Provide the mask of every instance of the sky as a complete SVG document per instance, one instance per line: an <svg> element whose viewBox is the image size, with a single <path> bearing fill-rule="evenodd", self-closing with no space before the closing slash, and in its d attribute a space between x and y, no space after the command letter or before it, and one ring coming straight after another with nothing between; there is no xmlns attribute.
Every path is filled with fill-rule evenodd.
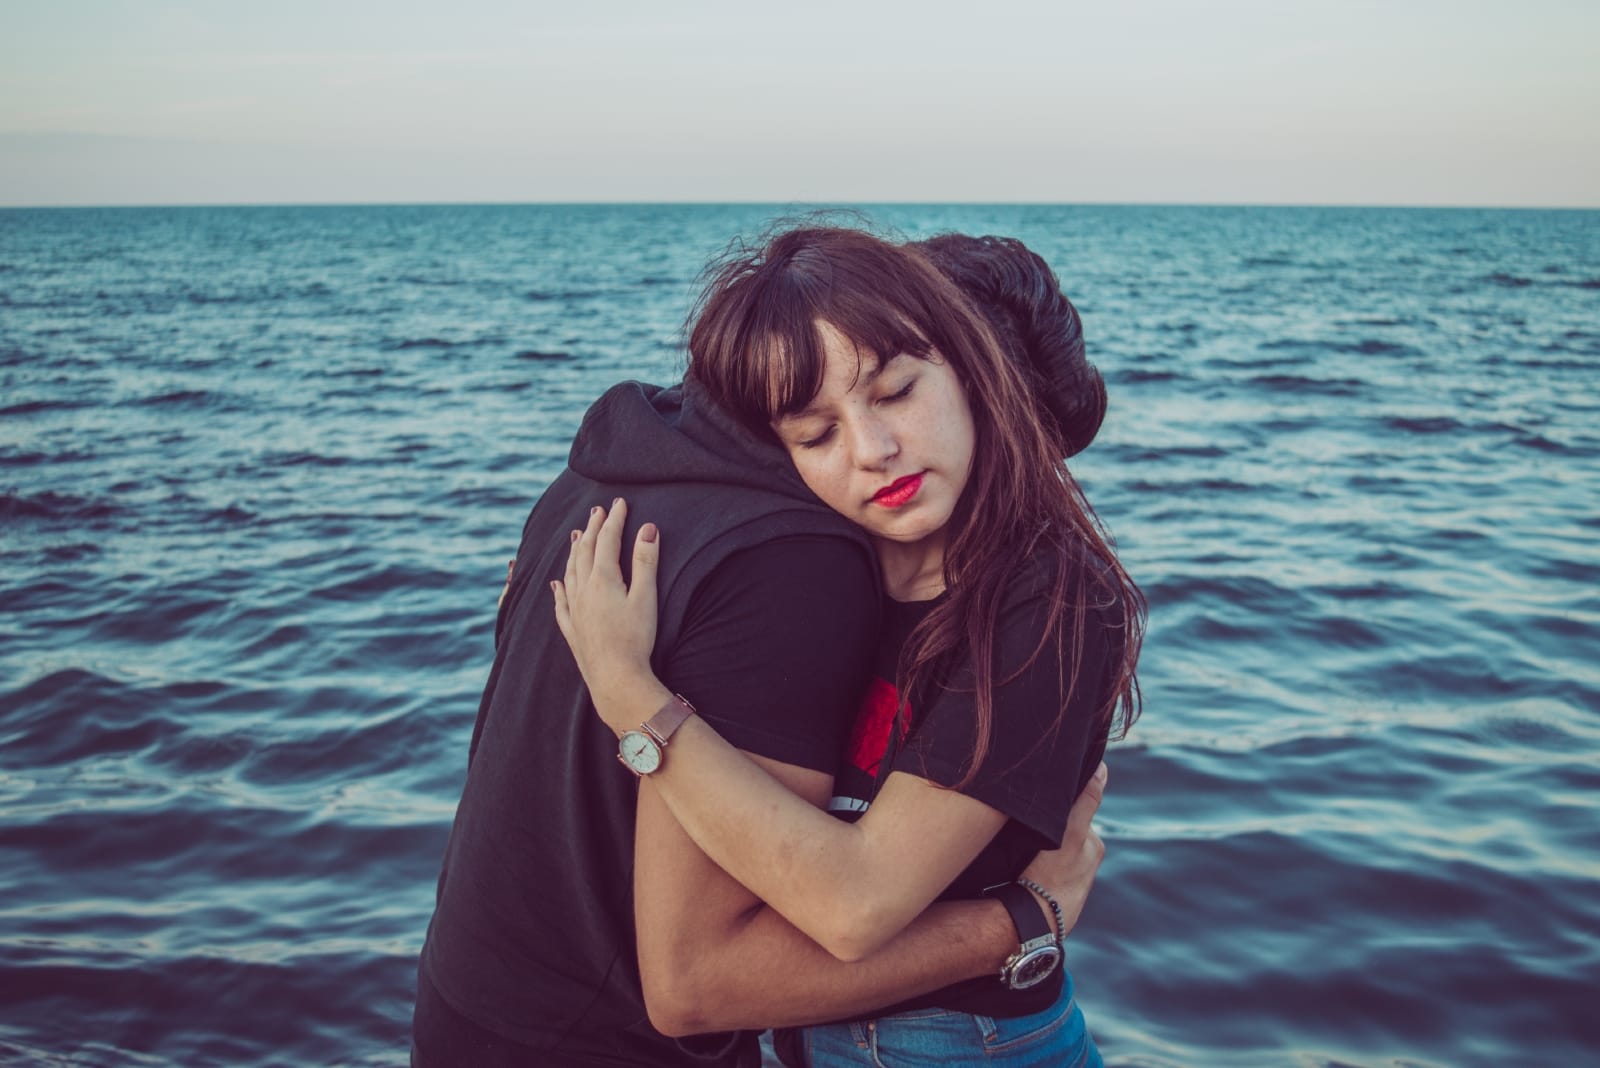
<svg viewBox="0 0 1600 1068"><path fill-rule="evenodd" d="M612 201L1193 203L1600 207L1600 3L1593 0L1053 0L874 0L614 2L337 0L0 0L0 205Z"/></svg>

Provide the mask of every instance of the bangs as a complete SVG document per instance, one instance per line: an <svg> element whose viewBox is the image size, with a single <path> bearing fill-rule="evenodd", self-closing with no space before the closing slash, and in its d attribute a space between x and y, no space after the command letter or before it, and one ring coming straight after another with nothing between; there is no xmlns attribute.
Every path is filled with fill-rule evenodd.
<svg viewBox="0 0 1600 1068"><path fill-rule="evenodd" d="M770 434L773 423L808 406L822 387L827 354L819 326L824 321L855 346L866 370L904 353L925 360L938 348L939 305L949 301L948 283L930 266L905 251L857 232L822 230L782 235L761 251L724 264L712 282L690 340L691 372L718 403L751 429Z"/></svg>
<svg viewBox="0 0 1600 1068"><path fill-rule="evenodd" d="M886 362L903 353L924 360L934 349L927 339L908 321L880 316L867 323L844 323L823 314L787 335L770 335L750 348L750 356L761 377L757 395L767 399L761 413L770 424L806 408L821 389L826 368L826 351L820 326L826 321L855 349L859 361L857 373L874 373Z"/></svg>

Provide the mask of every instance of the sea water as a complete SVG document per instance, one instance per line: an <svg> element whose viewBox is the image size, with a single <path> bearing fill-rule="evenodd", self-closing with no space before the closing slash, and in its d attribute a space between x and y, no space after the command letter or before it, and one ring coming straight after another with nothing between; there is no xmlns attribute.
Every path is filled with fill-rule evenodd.
<svg viewBox="0 0 1600 1068"><path fill-rule="evenodd" d="M745 205L242 208L0 211L0 1062L75 1065L405 1064L415 967L491 650L495 599L529 505L558 470L586 404L621 377L670 382L682 369L681 328L706 258L783 210ZM1112 398L1104 430L1074 466L1150 601L1142 721L1110 754L1106 863L1068 953L1088 1020L1110 1065L1578 1065L1600 1054L1600 212L925 205L869 208L874 221L911 237L948 229L1019 236L1051 261L1080 311Z"/></svg>

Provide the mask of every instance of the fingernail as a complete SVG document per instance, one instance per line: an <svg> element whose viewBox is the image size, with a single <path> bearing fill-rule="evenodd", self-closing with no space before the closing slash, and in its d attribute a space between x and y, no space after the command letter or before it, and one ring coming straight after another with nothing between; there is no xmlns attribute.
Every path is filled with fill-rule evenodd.
<svg viewBox="0 0 1600 1068"><path fill-rule="evenodd" d="M652 523L647 523L640 529L640 540L646 543L653 543L657 540L658 530L656 526Z"/></svg>
<svg viewBox="0 0 1600 1068"><path fill-rule="evenodd" d="M619 497L615 497L612 502L612 507L615 508L623 504L623 498Z"/></svg>
<svg viewBox="0 0 1600 1068"><path fill-rule="evenodd" d="M592 508L590 513L591 517L598 515L602 512L602 509L599 505L592 507Z"/></svg>
<svg viewBox="0 0 1600 1068"><path fill-rule="evenodd" d="M571 543L576 544L581 536L581 532L577 530L570 531L570 537Z"/></svg>
<svg viewBox="0 0 1600 1068"><path fill-rule="evenodd" d="M550 588L553 594L558 591L559 585L557 581L550 581Z"/></svg>

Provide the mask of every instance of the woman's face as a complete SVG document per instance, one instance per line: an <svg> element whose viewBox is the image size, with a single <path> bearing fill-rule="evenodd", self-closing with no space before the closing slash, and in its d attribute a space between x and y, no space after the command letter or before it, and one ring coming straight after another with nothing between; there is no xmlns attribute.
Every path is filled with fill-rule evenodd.
<svg viewBox="0 0 1600 1068"><path fill-rule="evenodd" d="M964 390L951 366L941 358L922 359L906 354L889 354L881 364L826 322L818 323L826 355L825 374L819 392L805 409L772 424L807 486L829 506L880 540L911 545L936 536L939 546L970 473L976 433Z"/></svg>

